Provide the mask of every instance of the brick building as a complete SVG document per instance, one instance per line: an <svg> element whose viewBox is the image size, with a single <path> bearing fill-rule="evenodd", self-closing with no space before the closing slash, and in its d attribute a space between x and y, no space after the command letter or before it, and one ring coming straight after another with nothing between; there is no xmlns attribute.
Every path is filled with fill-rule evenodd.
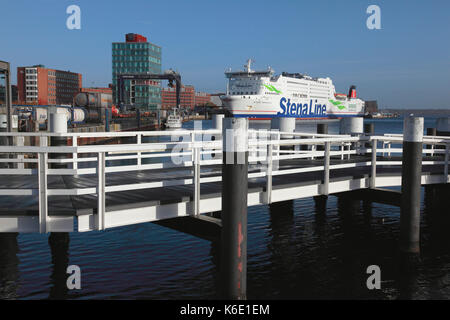
<svg viewBox="0 0 450 320"><path fill-rule="evenodd" d="M206 93L200 92L196 92L194 86L187 85L182 87L180 93L180 107L194 109L195 106L202 106L208 104L210 101L210 95ZM176 106L176 87L172 88L162 88L162 109L170 109Z"/></svg>
<svg viewBox="0 0 450 320"><path fill-rule="evenodd" d="M19 103L26 104L51 105L72 104L74 95L79 92L82 85L82 75L77 73L46 68L42 65L36 65L34 66L17 68L17 77L18 97Z"/></svg>

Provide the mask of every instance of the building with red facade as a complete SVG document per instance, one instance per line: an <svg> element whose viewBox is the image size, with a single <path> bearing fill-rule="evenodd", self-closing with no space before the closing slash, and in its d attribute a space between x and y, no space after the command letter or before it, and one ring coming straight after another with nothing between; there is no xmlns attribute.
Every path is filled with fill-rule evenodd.
<svg viewBox="0 0 450 320"><path fill-rule="evenodd" d="M194 109L195 106L204 106L210 102L210 94L201 92L196 92L194 86L186 85L187 86L182 86L180 94L180 107ZM176 106L176 87L172 88L163 88L161 92L162 92L162 109L170 109Z"/></svg>
<svg viewBox="0 0 450 320"><path fill-rule="evenodd" d="M46 68L42 65L36 65L34 66L17 68L17 77L18 97L19 103L26 104L51 105L72 104L74 95L79 92L82 85L82 75L77 73Z"/></svg>

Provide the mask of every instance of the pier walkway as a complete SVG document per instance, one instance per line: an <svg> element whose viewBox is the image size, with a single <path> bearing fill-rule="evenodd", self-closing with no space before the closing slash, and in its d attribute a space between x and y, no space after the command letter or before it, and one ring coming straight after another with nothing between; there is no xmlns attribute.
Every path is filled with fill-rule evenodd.
<svg viewBox="0 0 450 320"><path fill-rule="evenodd" d="M185 216L196 216L221 210L222 200L222 130L181 130L172 131L100 133L0 133L0 137L12 137L16 142L14 146L0 146L0 232L85 232ZM249 155L248 160L248 206L258 205L356 190L401 186L402 176L402 135L343 135L296 133L262 130L248 130ZM438 136L423 136L421 185L449 183L448 169L450 137ZM85 138L120 139L119 144L78 145L78 141ZM24 136L34 136L39 141L38 146L19 146ZM69 141L71 145L48 146L52 140ZM284 139L285 133L291 136Z"/></svg>

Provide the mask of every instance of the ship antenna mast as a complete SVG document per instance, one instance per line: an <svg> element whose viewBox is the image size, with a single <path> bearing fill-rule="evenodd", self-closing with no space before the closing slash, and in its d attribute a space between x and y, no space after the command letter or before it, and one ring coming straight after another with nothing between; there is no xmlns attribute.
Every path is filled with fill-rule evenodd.
<svg viewBox="0 0 450 320"><path fill-rule="evenodd" d="M252 62L254 62L254 60L251 59L251 58L247 60L247 64L243 66L245 67L247 72L249 73L252 72L251 67Z"/></svg>

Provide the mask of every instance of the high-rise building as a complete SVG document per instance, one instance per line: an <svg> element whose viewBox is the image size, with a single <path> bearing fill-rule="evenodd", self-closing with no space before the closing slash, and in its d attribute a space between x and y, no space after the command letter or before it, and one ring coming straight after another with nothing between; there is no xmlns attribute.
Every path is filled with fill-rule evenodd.
<svg viewBox="0 0 450 320"><path fill-rule="evenodd" d="M46 68L42 65L36 65L28 67L17 67L17 74L18 99L20 103L27 104L50 105L72 104L73 102L74 95L77 94L82 86L82 75L77 73Z"/></svg>
<svg viewBox="0 0 450 320"><path fill-rule="evenodd" d="M130 33L125 36L127 42L116 42L112 43L112 80L114 91L114 103L118 104L117 76L120 74L132 74L161 73L161 47L147 41L147 38L138 34ZM143 110L155 110L161 106L161 89L159 81L147 80L125 80L125 102Z"/></svg>
<svg viewBox="0 0 450 320"><path fill-rule="evenodd" d="M180 107L194 109L195 106L202 106L207 105L210 101L210 94L202 92L196 92L194 86L188 85L181 87L180 94ZM170 109L176 107L176 88L162 88L162 109Z"/></svg>

